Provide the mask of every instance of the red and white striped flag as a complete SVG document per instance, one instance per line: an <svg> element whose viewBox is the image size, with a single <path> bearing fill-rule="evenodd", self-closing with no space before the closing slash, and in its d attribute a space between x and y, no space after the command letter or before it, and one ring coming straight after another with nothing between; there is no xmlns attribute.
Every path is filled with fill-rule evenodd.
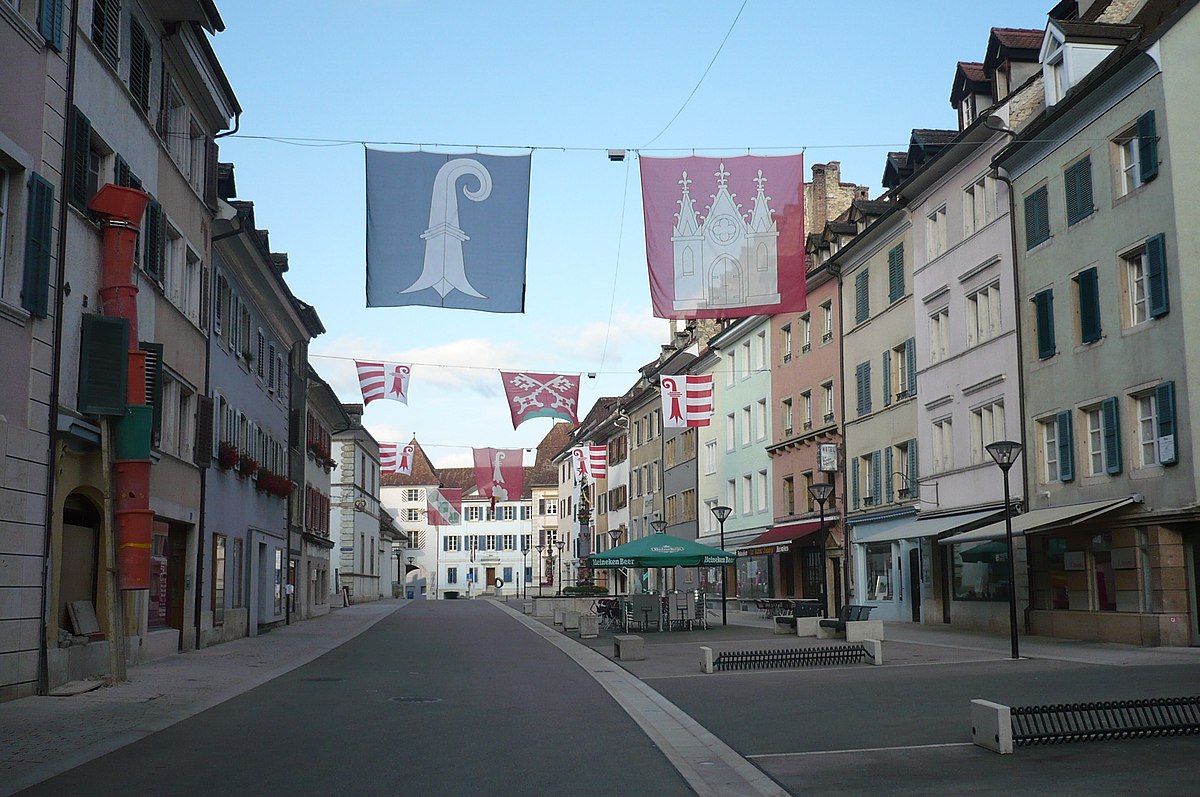
<svg viewBox="0 0 1200 797"><path fill-rule="evenodd" d="M700 427L708 427L713 411L713 378L711 374L703 375L661 376L661 393L663 416L663 426L667 428Z"/></svg>
<svg viewBox="0 0 1200 797"><path fill-rule="evenodd" d="M574 469L577 478L583 476L595 481L607 477L607 446L586 446L574 448L572 454Z"/></svg>
<svg viewBox="0 0 1200 797"><path fill-rule="evenodd" d="M415 445L401 445L397 443L380 443L379 446L381 467L381 471L407 475L411 475L413 457L415 453Z"/></svg>
<svg viewBox="0 0 1200 797"><path fill-rule="evenodd" d="M408 404L408 390L411 368L408 364L355 361L365 406L378 399L389 399Z"/></svg>

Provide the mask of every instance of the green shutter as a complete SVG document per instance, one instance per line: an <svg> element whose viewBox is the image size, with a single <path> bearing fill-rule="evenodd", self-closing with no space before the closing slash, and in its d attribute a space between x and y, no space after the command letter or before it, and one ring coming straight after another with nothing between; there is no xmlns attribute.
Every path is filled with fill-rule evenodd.
<svg viewBox="0 0 1200 797"><path fill-rule="evenodd" d="M910 482L910 497L914 498L918 498L918 480L919 476L917 446L918 442L916 437L909 441L907 449L908 455L908 471Z"/></svg>
<svg viewBox="0 0 1200 797"><path fill-rule="evenodd" d="M863 364L863 385L864 383L863 396L864 412L869 414L872 410L871 381L871 363L868 361Z"/></svg>
<svg viewBox="0 0 1200 797"><path fill-rule="evenodd" d="M1103 446L1106 472L1110 474L1119 474L1122 468L1121 459L1120 432L1118 400L1115 396L1102 401L1101 408Z"/></svg>
<svg viewBox="0 0 1200 797"><path fill-rule="evenodd" d="M119 32L120 4L119 0L94 0L93 7L92 37L94 42L109 62L115 67L119 61Z"/></svg>
<svg viewBox="0 0 1200 797"><path fill-rule="evenodd" d="M1049 238L1048 199L1047 187L1043 186L1024 198L1026 246L1028 251Z"/></svg>
<svg viewBox="0 0 1200 797"><path fill-rule="evenodd" d="M882 504L881 477L881 451L877 450L872 453L871 460L872 496L876 505Z"/></svg>
<svg viewBox="0 0 1200 797"><path fill-rule="evenodd" d="M886 407L892 403L891 396L891 350L883 351L882 366L883 396L883 405Z"/></svg>
<svg viewBox="0 0 1200 797"><path fill-rule="evenodd" d="M1165 239L1163 234L1159 234L1146 241L1146 275L1148 306L1148 312L1151 317L1159 317L1166 314L1169 310L1169 293L1167 281L1165 246Z"/></svg>
<svg viewBox="0 0 1200 797"><path fill-rule="evenodd" d="M1045 359L1056 355L1053 307L1053 293L1050 288L1035 295L1034 298L1038 353L1039 359Z"/></svg>
<svg viewBox="0 0 1200 797"><path fill-rule="evenodd" d="M155 281L161 282L165 246L164 225L164 216L161 205L157 200L151 199L146 211L145 228L145 240L143 248L143 268Z"/></svg>
<svg viewBox="0 0 1200 797"><path fill-rule="evenodd" d="M1158 172L1158 141L1154 111L1150 110L1138 118L1136 131L1138 142L1138 164L1140 180L1143 184L1155 178Z"/></svg>
<svg viewBox="0 0 1200 797"><path fill-rule="evenodd" d="M129 334L129 323L127 319L91 313L82 317L78 403L79 412L91 414L124 416L126 412Z"/></svg>
<svg viewBox="0 0 1200 797"><path fill-rule="evenodd" d="M897 301L903 297L905 289L904 270L904 248L902 242L889 251L888 257L889 277L889 298L891 302Z"/></svg>
<svg viewBox="0 0 1200 797"><path fill-rule="evenodd" d="M856 275L855 286L855 313L856 323L862 323L866 321L869 315L869 275L867 270L863 270Z"/></svg>
<svg viewBox="0 0 1200 797"><path fill-rule="evenodd" d="M915 344L915 337L908 339L905 343L905 365L907 373L907 382L906 397L913 397L917 395L916 363Z"/></svg>
<svg viewBox="0 0 1200 797"><path fill-rule="evenodd" d="M143 112L149 111L149 96L151 61L152 52L150 44L144 31L131 15L129 22L130 36L130 60L129 89Z"/></svg>
<svg viewBox="0 0 1200 797"><path fill-rule="evenodd" d="M90 198L88 171L90 150L91 124L87 117L76 108L72 108L70 128L68 135L70 154L67 164L67 193L70 203L82 212L88 213L87 205Z"/></svg>
<svg viewBox="0 0 1200 797"><path fill-rule="evenodd" d="M1170 441L1168 451L1164 455L1163 446L1159 445L1159 462L1164 465L1174 464L1178 462L1178 439L1176 435L1174 381L1168 381L1157 385L1155 389L1156 409L1158 421L1157 435L1160 441L1168 437Z"/></svg>
<svg viewBox="0 0 1200 797"><path fill-rule="evenodd" d="M64 21L64 0L41 0L41 9L39 17L39 31L49 46L58 52L62 52L62 44Z"/></svg>
<svg viewBox="0 0 1200 797"><path fill-rule="evenodd" d="M26 243L23 282L21 292L21 306L36 317L44 318L48 316L50 269L52 254L54 190L52 185L38 174L32 173L29 180L26 228Z"/></svg>
<svg viewBox="0 0 1200 797"><path fill-rule="evenodd" d="M884 450L884 468L885 476L884 480L885 490L885 498L887 503L892 503L894 500L894 488L892 476L893 472L893 450L890 446Z"/></svg>
<svg viewBox="0 0 1200 797"><path fill-rule="evenodd" d="M852 459L848 461L854 464L850 472L852 477L851 482L852 492L851 496L852 502L852 509L858 509L860 505L859 467L856 459Z"/></svg>
<svg viewBox="0 0 1200 797"><path fill-rule="evenodd" d="M1072 424L1071 412L1069 410L1058 413L1057 418L1057 431L1058 461L1060 480L1064 482L1071 482L1074 478L1074 458Z"/></svg>
<svg viewBox="0 0 1200 797"><path fill-rule="evenodd" d="M196 436L193 454L193 463L201 468L208 468L214 455L214 407L215 403L211 397L200 394L197 398L196 423Z"/></svg>
<svg viewBox="0 0 1200 797"><path fill-rule="evenodd" d="M1074 279L1078 287L1080 322L1080 338L1082 343L1089 343L1100 339L1102 333L1101 324L1097 269L1093 267L1079 273Z"/></svg>
<svg viewBox="0 0 1200 797"><path fill-rule="evenodd" d="M146 352L145 373L145 403L153 408L153 414L151 440L157 445L161 439L163 391L163 358L164 344L154 342L139 342L139 348Z"/></svg>
<svg viewBox="0 0 1200 797"><path fill-rule="evenodd" d="M1094 209L1091 174L1091 166L1090 157L1086 157L1064 171L1068 225L1076 224L1091 215Z"/></svg>

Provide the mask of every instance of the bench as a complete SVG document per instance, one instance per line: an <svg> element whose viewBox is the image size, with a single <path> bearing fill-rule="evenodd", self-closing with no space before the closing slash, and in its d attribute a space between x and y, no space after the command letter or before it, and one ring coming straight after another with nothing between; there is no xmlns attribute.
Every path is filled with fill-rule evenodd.
<svg viewBox="0 0 1200 797"><path fill-rule="evenodd" d="M844 635L848 642L861 641L865 639L883 640L883 621L869 619L870 612L875 607L863 605L848 605L842 607L837 618L820 620L817 629L818 638L829 639Z"/></svg>
<svg viewBox="0 0 1200 797"><path fill-rule="evenodd" d="M614 658L627 661L644 660L645 656L644 640L641 636L629 634L616 634L614 638Z"/></svg>
<svg viewBox="0 0 1200 797"><path fill-rule="evenodd" d="M774 617L774 634L779 635L786 635L796 633L802 636L815 636L815 630L806 630L815 627L815 619L822 617L824 613L819 601L815 599L803 599L792 601L790 612L778 614ZM798 618L814 620L812 622L806 622L798 623Z"/></svg>

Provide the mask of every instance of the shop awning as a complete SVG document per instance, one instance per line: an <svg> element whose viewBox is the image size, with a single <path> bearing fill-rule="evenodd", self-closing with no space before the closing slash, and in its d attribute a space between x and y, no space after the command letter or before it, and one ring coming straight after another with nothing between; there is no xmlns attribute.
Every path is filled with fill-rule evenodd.
<svg viewBox="0 0 1200 797"><path fill-rule="evenodd" d="M1014 537L1075 525L1101 515L1143 500L1139 493L1125 498L1053 507L1033 511L1012 517L1012 531ZM1006 535L1006 522L1002 519L977 529L950 536L940 541L944 545L1004 539Z"/></svg>
<svg viewBox="0 0 1200 797"><path fill-rule="evenodd" d="M856 527L854 543L871 543L888 542L905 539L932 537L960 528L966 528L995 517L1003 517L1003 510L993 510L917 519L910 516L868 525L861 534Z"/></svg>
<svg viewBox="0 0 1200 797"><path fill-rule="evenodd" d="M821 523L820 519L793 522L777 525L740 547L756 547L801 539L820 531ZM824 522L828 527L836 518L826 517Z"/></svg>

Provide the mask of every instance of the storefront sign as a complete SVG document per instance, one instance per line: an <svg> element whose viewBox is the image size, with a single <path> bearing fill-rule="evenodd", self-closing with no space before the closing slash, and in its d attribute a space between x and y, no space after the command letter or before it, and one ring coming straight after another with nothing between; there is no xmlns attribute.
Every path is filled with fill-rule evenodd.
<svg viewBox="0 0 1200 797"><path fill-rule="evenodd" d="M1079 551L1068 551L1064 553L1064 569L1068 571L1081 571L1085 569L1085 552Z"/></svg>
<svg viewBox="0 0 1200 797"><path fill-rule="evenodd" d="M1111 550L1111 564L1114 569L1136 569L1136 548L1129 547L1127 548L1116 548Z"/></svg>
<svg viewBox="0 0 1200 797"><path fill-rule="evenodd" d="M832 473L838 471L838 448L837 444L820 444L818 447L818 467L820 471Z"/></svg>

